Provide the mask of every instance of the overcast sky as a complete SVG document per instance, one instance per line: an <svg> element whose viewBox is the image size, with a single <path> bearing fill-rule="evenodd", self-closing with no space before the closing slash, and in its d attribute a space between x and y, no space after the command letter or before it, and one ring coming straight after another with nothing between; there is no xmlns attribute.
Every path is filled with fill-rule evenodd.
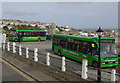
<svg viewBox="0 0 120 83"><path fill-rule="evenodd" d="M118 28L118 3L116 2L3 2L2 5L2 18L5 19L16 19L26 21L37 21L41 22L52 23L52 22L58 24L56 25L63 26L68 25L71 27L79 29L87 29L85 28L93 29L97 29L100 25L103 29L110 28Z"/></svg>

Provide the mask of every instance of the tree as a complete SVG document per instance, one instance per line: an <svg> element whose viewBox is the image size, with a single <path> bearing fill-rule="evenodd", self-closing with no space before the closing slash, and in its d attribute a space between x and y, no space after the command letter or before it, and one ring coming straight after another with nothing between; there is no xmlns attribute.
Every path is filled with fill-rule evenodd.
<svg viewBox="0 0 120 83"><path fill-rule="evenodd" d="M12 31L16 30L17 29L13 28L11 29L9 30Z"/></svg>
<svg viewBox="0 0 120 83"><path fill-rule="evenodd" d="M38 25L35 25L35 27L38 27Z"/></svg>
<svg viewBox="0 0 120 83"><path fill-rule="evenodd" d="M10 31L9 30L7 26L5 26L2 28L6 31Z"/></svg>

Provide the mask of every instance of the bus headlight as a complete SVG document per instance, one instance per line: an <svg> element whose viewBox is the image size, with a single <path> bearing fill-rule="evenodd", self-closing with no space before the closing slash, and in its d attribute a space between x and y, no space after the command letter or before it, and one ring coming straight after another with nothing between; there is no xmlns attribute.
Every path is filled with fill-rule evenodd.
<svg viewBox="0 0 120 83"><path fill-rule="evenodd" d="M106 62L102 63L102 64L106 64L104 63Z"/></svg>

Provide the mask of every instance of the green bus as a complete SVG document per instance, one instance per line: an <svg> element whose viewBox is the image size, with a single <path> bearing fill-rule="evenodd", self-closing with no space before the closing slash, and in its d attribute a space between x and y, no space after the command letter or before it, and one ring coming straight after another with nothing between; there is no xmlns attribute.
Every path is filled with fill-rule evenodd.
<svg viewBox="0 0 120 83"><path fill-rule="evenodd" d="M10 32L9 40L12 41L16 41L14 42L19 41L19 37L21 37L22 41L39 41L46 40L46 31L42 30L14 30Z"/></svg>
<svg viewBox="0 0 120 83"><path fill-rule="evenodd" d="M53 35L52 46L52 50L53 52L58 54L60 56L64 56L68 58L72 59L79 62L82 62L83 59L87 59L88 61L88 65L92 66L96 68L98 67L98 51L99 47L98 38L92 37L85 37L70 35L59 34L55 34ZM100 55L101 59L101 67L113 67L119 65L118 60L118 56L116 51L115 40L114 38L101 38L101 51Z"/></svg>

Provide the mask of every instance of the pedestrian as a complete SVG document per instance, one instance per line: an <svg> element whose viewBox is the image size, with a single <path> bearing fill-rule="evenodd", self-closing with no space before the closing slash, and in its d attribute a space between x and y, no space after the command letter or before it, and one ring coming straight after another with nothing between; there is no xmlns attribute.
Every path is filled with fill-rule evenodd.
<svg viewBox="0 0 120 83"><path fill-rule="evenodd" d="M2 35L2 43L4 43L5 45L6 41L6 34L4 32Z"/></svg>
<svg viewBox="0 0 120 83"><path fill-rule="evenodd" d="M4 32L2 35L2 44L5 44L6 42L6 34Z"/></svg>
<svg viewBox="0 0 120 83"><path fill-rule="evenodd" d="M20 31L18 34L19 44L22 40L22 33Z"/></svg>

